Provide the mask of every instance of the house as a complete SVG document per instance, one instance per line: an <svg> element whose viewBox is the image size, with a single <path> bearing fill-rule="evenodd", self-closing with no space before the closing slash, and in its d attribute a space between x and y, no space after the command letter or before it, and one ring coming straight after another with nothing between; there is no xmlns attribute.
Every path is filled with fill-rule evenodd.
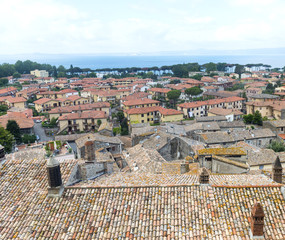
<svg viewBox="0 0 285 240"><path fill-rule="evenodd" d="M245 100L244 98L236 97L227 97L229 98L218 99L214 99L206 101L199 101L195 102L183 103L178 105L178 110L183 111L185 119L186 118L193 117L208 116L208 111L212 108L219 107L217 108L232 109L241 111L243 108L243 104Z"/></svg>
<svg viewBox="0 0 285 240"><path fill-rule="evenodd" d="M285 102L283 101L250 101L252 102L247 102L245 103L246 107L246 110L247 114L253 114L257 111L259 111L261 113L262 117L267 117L271 119L273 118L276 119L280 119L285 118L285 111L284 113L285 106ZM284 112L282 115L282 111Z"/></svg>
<svg viewBox="0 0 285 240"><path fill-rule="evenodd" d="M257 101L261 102L272 101L277 101L281 98L279 96L268 94L259 94L255 95L252 95L249 97L248 98L249 101L254 101L258 102Z"/></svg>
<svg viewBox="0 0 285 240"><path fill-rule="evenodd" d="M49 77L49 73L45 70L41 70L35 69L37 70L30 71L30 74L35 76L36 77L40 77L38 78L45 77Z"/></svg>
<svg viewBox="0 0 285 240"><path fill-rule="evenodd" d="M253 171L260 170L267 171L272 171L272 167L278 155L279 158L284 169L285 167L285 157L284 152L276 153L271 149L267 149L261 148L245 142L239 142L235 145L233 145L242 149L247 153L246 160L247 164L250 166L250 170Z"/></svg>
<svg viewBox="0 0 285 240"><path fill-rule="evenodd" d="M35 101L34 102L36 111L41 112L47 112L51 110L53 108L61 106L61 101L60 101L56 99L44 98L40 98L42 99L39 99Z"/></svg>
<svg viewBox="0 0 285 240"><path fill-rule="evenodd" d="M15 96L17 91L17 88L13 87L9 87L1 89L0 90L0 97L9 96Z"/></svg>
<svg viewBox="0 0 285 240"><path fill-rule="evenodd" d="M14 97L8 96L5 101L6 105L10 108L15 107L20 109L24 109L26 108L26 104L27 100L23 97Z"/></svg>
<svg viewBox="0 0 285 240"><path fill-rule="evenodd" d="M108 118L110 115L110 103L106 102L98 102L96 103L86 104L80 105L66 106L54 108L49 111L49 119L56 118L63 116L70 113L75 113L81 111L81 112L88 111L104 111L104 112Z"/></svg>
<svg viewBox="0 0 285 240"><path fill-rule="evenodd" d="M216 108L210 108L212 109L208 110L208 116L224 116L228 119L227 120L231 122L235 120L240 120L242 117L243 113L241 111L232 109L223 109L215 107Z"/></svg>
<svg viewBox="0 0 285 240"><path fill-rule="evenodd" d="M40 91L38 90L40 89L36 88L30 87L32 88L28 88L20 91L16 93L16 97L23 97L27 99L34 98L36 97L36 94Z"/></svg>
<svg viewBox="0 0 285 240"><path fill-rule="evenodd" d="M285 119L278 119L280 120L269 121L265 121L263 122L263 126L264 128L268 128L272 130L275 134L284 134L285 132Z"/></svg>
<svg viewBox="0 0 285 240"><path fill-rule="evenodd" d="M158 99L167 100L167 93L172 90L169 89L161 88L151 88L146 91L151 94L153 98Z"/></svg>
<svg viewBox="0 0 285 240"><path fill-rule="evenodd" d="M197 135L194 139L202 142L210 146L214 145L219 144L224 147L229 147L229 146L238 142L244 141L255 146L261 147L265 147L271 143L272 141L276 139L276 134L275 134L269 129L255 129L253 130L239 130L227 132L222 131L224 132L205 133L197 134Z"/></svg>
<svg viewBox="0 0 285 240"><path fill-rule="evenodd" d="M208 169L213 173L220 173L218 174L225 173L230 174L244 173L248 172L249 168L249 167L246 163L246 157L247 153L242 148L234 147L231 147L227 148L210 148L202 149L198 150L198 158L200 168L205 167Z"/></svg>
<svg viewBox="0 0 285 240"><path fill-rule="evenodd" d="M21 134L33 134L34 130L33 129L34 125L34 121L30 118L24 113L20 112L7 112L7 114L0 116L0 125L5 128L6 128L7 124L9 120L13 120L16 121L19 126Z"/></svg>
<svg viewBox="0 0 285 240"><path fill-rule="evenodd" d="M133 108L124 111L125 116L128 120L130 124L137 123L153 123L168 122L179 121L183 119L183 113L180 111L173 109L168 109L158 106L152 106L154 107Z"/></svg>
<svg viewBox="0 0 285 240"><path fill-rule="evenodd" d="M245 93L246 91L246 95L249 99L250 98L253 96L262 94L262 89L260 88L248 87L247 89L246 87Z"/></svg>
<svg viewBox="0 0 285 240"><path fill-rule="evenodd" d="M144 99L135 99L127 101L122 102L123 110L125 110L133 108L150 107L154 106L158 106L160 105L160 101L150 99L146 98L142 98Z"/></svg>
<svg viewBox="0 0 285 240"><path fill-rule="evenodd" d="M68 132L83 132L93 131L97 128L99 127L98 121L100 120L102 124L103 123L107 121L107 117L104 111L87 111L81 112L79 111L75 113L66 114L58 118L59 126L60 127L59 132L67 131Z"/></svg>
<svg viewBox="0 0 285 240"><path fill-rule="evenodd" d="M252 74L250 73L242 73L241 75L241 79L250 78L251 78Z"/></svg>
<svg viewBox="0 0 285 240"><path fill-rule="evenodd" d="M75 141L77 149L77 152L78 158L84 158L85 156L85 145L86 141L90 141L94 143L95 150L99 149L104 148L113 155L122 153L123 146L123 142L117 137L110 137L101 135L97 133L93 134L91 133L79 138Z"/></svg>

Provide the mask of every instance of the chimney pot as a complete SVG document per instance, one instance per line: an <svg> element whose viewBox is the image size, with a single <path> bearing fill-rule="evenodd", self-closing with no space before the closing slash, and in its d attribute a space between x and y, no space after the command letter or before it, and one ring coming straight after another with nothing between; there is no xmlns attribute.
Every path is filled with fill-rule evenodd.
<svg viewBox="0 0 285 240"><path fill-rule="evenodd" d="M273 169L271 170L273 170L272 177L275 182L282 183L282 167L279 156L278 155L273 165Z"/></svg>
<svg viewBox="0 0 285 240"><path fill-rule="evenodd" d="M199 180L200 184L209 184L209 174L207 170L205 169L207 168L203 168L201 173L199 177Z"/></svg>
<svg viewBox="0 0 285 240"><path fill-rule="evenodd" d="M264 222L264 217L265 215L261 204L256 202L251 211L251 233L253 237L261 237L263 236Z"/></svg>
<svg viewBox="0 0 285 240"><path fill-rule="evenodd" d="M90 137L88 137L88 141L85 144L85 159L89 162L95 161L95 150L93 141L90 140Z"/></svg>
<svg viewBox="0 0 285 240"><path fill-rule="evenodd" d="M48 189L48 196L51 197L60 197L62 194L64 189L63 187L61 175L60 164L54 157L53 155L47 162L47 171L49 188Z"/></svg>

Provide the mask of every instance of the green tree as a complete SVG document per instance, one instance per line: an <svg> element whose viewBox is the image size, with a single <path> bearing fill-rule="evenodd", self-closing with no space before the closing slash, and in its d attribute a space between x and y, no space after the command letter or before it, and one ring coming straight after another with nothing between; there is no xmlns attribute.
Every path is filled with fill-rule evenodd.
<svg viewBox="0 0 285 240"><path fill-rule="evenodd" d="M202 90L197 86L194 87L190 88L189 88L185 90L185 94L189 95L188 96L188 97L192 96L196 96L202 93L204 91Z"/></svg>
<svg viewBox="0 0 285 240"><path fill-rule="evenodd" d="M177 64L179 65L174 65L171 70L172 70L173 73L175 77L179 77L183 78L184 76L184 78L189 76L189 71L188 71L186 66L182 64Z"/></svg>
<svg viewBox="0 0 285 240"><path fill-rule="evenodd" d="M239 77L241 77L242 71L243 73L244 66L239 64L234 65L236 66L235 69L235 73L239 74Z"/></svg>
<svg viewBox="0 0 285 240"><path fill-rule="evenodd" d="M255 124L262 126L263 124L262 116L260 112L259 111L255 111L255 114L254 112L252 123Z"/></svg>
<svg viewBox="0 0 285 240"><path fill-rule="evenodd" d="M249 124L251 124L253 121L253 114L246 114L248 115L243 115L243 117L244 123Z"/></svg>
<svg viewBox="0 0 285 240"><path fill-rule="evenodd" d="M0 116L3 115L5 115L7 113L8 107L7 105L0 105Z"/></svg>
<svg viewBox="0 0 285 240"><path fill-rule="evenodd" d="M10 132L6 130L2 127L0 127L0 144L4 147L5 151L5 152L10 153L12 150L13 145L14 141L14 137L13 136Z"/></svg>
<svg viewBox="0 0 285 240"><path fill-rule="evenodd" d="M285 146L284 142L278 141L279 140L274 140L266 147L269 149L271 149L275 152L284 152L285 150Z"/></svg>
<svg viewBox="0 0 285 240"><path fill-rule="evenodd" d="M173 108L175 108L176 102L180 96L181 94L182 93L178 90L172 90L167 93L167 98L172 101L173 105Z"/></svg>
<svg viewBox="0 0 285 240"><path fill-rule="evenodd" d="M3 78L1 79L0 80L0 87L5 86L8 84L8 79L7 78Z"/></svg>
<svg viewBox="0 0 285 240"><path fill-rule="evenodd" d="M36 137L37 136L33 135L24 134L22 139L23 143L27 144L34 143L36 141Z"/></svg>
<svg viewBox="0 0 285 240"><path fill-rule="evenodd" d="M119 119L120 124L122 122L124 118L124 114L123 111L118 111L117 116L116 114L118 121Z"/></svg>
<svg viewBox="0 0 285 240"><path fill-rule="evenodd" d="M192 78L199 81L201 80L203 76L201 74L197 74L193 76L190 77Z"/></svg>
<svg viewBox="0 0 285 240"><path fill-rule="evenodd" d="M120 126L121 124L121 135L128 135L129 133L127 120L128 119L124 118L121 123Z"/></svg>
<svg viewBox="0 0 285 240"><path fill-rule="evenodd" d="M217 71L217 65L215 63L212 62L208 63L207 63L202 66L206 68L206 72L208 72L208 73L212 71Z"/></svg>
<svg viewBox="0 0 285 240"><path fill-rule="evenodd" d="M13 78L17 78L16 79L21 77L21 74L17 72L16 71L13 75Z"/></svg>
<svg viewBox="0 0 285 240"><path fill-rule="evenodd" d="M6 126L6 130L10 132L14 137L16 141L17 144L21 143L21 135L19 126L15 120L8 120L8 122Z"/></svg>

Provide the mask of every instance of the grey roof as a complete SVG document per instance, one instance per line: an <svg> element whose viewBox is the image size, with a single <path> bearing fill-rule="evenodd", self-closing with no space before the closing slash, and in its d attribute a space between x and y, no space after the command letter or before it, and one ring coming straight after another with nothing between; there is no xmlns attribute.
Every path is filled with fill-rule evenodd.
<svg viewBox="0 0 285 240"><path fill-rule="evenodd" d="M221 131L210 133L212 132L201 134L201 138L208 144L232 142L247 140L262 138L273 137L277 136L269 129L257 129L255 130L247 130L233 131L228 133L226 132L221 132Z"/></svg>
<svg viewBox="0 0 285 240"><path fill-rule="evenodd" d="M228 142L226 143L235 142L234 138L229 134L227 132L223 132L220 131L216 132L210 132L201 134L201 139L203 139L205 143L210 144L221 143Z"/></svg>
<svg viewBox="0 0 285 240"><path fill-rule="evenodd" d="M212 131L210 130L215 131L213 130L217 131L221 129L220 128L218 124L218 122L203 122L203 130L206 131Z"/></svg>
<svg viewBox="0 0 285 240"><path fill-rule="evenodd" d="M250 98L263 99L274 99L272 98L277 99L279 98L279 96L268 94L258 94L250 96Z"/></svg>
<svg viewBox="0 0 285 240"><path fill-rule="evenodd" d="M285 119L279 119L281 120L267 121L263 123L265 123L269 124L275 127L285 127Z"/></svg>
<svg viewBox="0 0 285 240"><path fill-rule="evenodd" d="M218 124L220 128L237 128L244 127L246 126L244 122L242 121L234 121L230 122L220 122L216 123Z"/></svg>
<svg viewBox="0 0 285 240"><path fill-rule="evenodd" d="M166 130L168 134L169 133L179 135L185 135L186 133L185 129L185 125L170 123L166 123L165 126L161 127L161 128Z"/></svg>
<svg viewBox="0 0 285 240"><path fill-rule="evenodd" d="M55 140L58 141L56 140L63 141L70 141L68 142L74 141L86 135L88 135L88 133L82 133L80 134L75 134L65 135L61 135L55 136Z"/></svg>
<svg viewBox="0 0 285 240"><path fill-rule="evenodd" d="M83 147L87 140L90 138L91 141L105 142L115 144L123 144L121 140L117 137L110 137L101 135L97 133L94 134L90 133L76 140L75 142L78 148L79 148Z"/></svg>
<svg viewBox="0 0 285 240"><path fill-rule="evenodd" d="M159 132L151 136L150 138L143 142L142 146L145 148L155 149L158 150L160 149L168 143L168 141L173 140L171 139L176 138L173 135L162 131Z"/></svg>
<svg viewBox="0 0 285 240"><path fill-rule="evenodd" d="M148 127L151 125L148 123L137 123L135 124L131 124L131 128L137 128Z"/></svg>
<svg viewBox="0 0 285 240"><path fill-rule="evenodd" d="M196 122L202 122L217 121L227 121L227 118L224 116L207 116L203 117L198 117L194 118L196 119Z"/></svg>

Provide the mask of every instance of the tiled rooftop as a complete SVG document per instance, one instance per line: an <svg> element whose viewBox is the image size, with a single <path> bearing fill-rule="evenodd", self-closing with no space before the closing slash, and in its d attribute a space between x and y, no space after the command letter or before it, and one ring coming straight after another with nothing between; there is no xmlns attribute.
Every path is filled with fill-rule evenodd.
<svg viewBox="0 0 285 240"><path fill-rule="evenodd" d="M263 207L265 215L264 239L285 239L285 201L280 189L280 185L272 183L272 181L264 176L234 175L210 175L210 183L215 185L203 186L196 184L197 175L153 175L144 180L142 175L130 176L135 180L141 178L141 181L149 181L153 186L113 187L85 187L76 186L66 187L61 198L47 198L47 180L43 150L30 150L6 156L8 160L0 169L0 211L0 239L198 239L250 239L250 224L251 208L256 202L260 202ZM74 164L74 160L68 160L61 164L64 183ZM154 186L158 183L150 181L168 182L169 186Z"/></svg>

